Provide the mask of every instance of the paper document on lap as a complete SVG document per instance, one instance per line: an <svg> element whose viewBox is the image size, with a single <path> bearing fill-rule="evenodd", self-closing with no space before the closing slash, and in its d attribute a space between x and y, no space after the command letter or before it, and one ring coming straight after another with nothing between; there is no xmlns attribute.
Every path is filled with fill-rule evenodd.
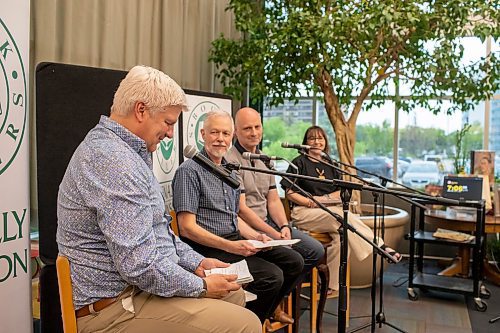
<svg viewBox="0 0 500 333"><path fill-rule="evenodd" d="M242 284L251 282L254 280L252 275L250 273L246 260L242 260L232 264L228 267L222 268L214 268L209 270L205 270L205 275L208 276L212 275L212 274L237 275L238 277L236 281L238 284Z"/></svg>
<svg viewBox="0 0 500 333"><path fill-rule="evenodd" d="M292 239L288 240L272 240L265 242L266 243L256 240L247 240L256 248L265 248L279 246L283 246L292 245L297 243L301 240L299 239Z"/></svg>
<svg viewBox="0 0 500 333"><path fill-rule="evenodd" d="M245 300L246 302L250 302L255 300L257 299L257 295L253 293L246 290L244 290L245 296Z"/></svg>

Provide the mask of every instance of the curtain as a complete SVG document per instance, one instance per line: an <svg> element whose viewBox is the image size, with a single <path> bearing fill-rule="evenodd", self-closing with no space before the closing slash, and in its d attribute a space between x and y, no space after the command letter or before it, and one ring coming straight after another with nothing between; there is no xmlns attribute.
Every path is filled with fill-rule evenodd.
<svg viewBox="0 0 500 333"><path fill-rule="evenodd" d="M37 0L32 2L32 55L35 67L41 61L50 61L123 70L127 70L139 63L160 69L177 81L183 88L221 93L221 87L214 78L215 68L208 60L210 43L222 33L231 38L238 35L233 23L233 14L225 9L229 0Z"/></svg>
<svg viewBox="0 0 500 333"><path fill-rule="evenodd" d="M30 82L34 83L34 74L37 63L46 61L122 70L127 70L138 64L147 65L161 70L173 78L182 88L222 93L222 85L214 78L215 66L207 61L211 42L221 34L232 39L240 36L233 25L234 17L232 12L225 10L229 0L31 0L31 15ZM31 83L30 92L30 179L31 223L33 231L38 229L38 218L36 158L36 113L34 109L34 85Z"/></svg>

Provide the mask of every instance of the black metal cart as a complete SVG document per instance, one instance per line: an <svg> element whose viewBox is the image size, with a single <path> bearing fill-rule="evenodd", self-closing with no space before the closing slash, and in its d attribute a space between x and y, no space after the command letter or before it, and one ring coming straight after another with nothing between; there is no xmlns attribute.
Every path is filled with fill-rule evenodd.
<svg viewBox="0 0 500 333"><path fill-rule="evenodd" d="M414 288L419 288L423 290L430 289L448 292L471 295L474 296L475 306L478 311L484 312L487 308L487 304L482 298L489 298L490 294L489 290L482 284L482 266L485 250L485 243L486 239L484 230L485 220L485 214L484 201L476 202L464 202L459 206L472 207L476 212L476 218L475 239L467 243L459 242L433 237L433 232L426 231L425 220L425 209L418 207L418 226L416 221L417 217L417 207L412 205L411 214L411 224L409 237L410 245L408 292L408 296L410 300L414 301L418 300L418 294ZM425 273L423 263L425 244L433 244L431 243L449 246L465 246L472 249L473 254L471 278L451 277ZM428 200L417 200L423 204L443 204L440 202ZM415 269L415 259L416 261L416 272Z"/></svg>

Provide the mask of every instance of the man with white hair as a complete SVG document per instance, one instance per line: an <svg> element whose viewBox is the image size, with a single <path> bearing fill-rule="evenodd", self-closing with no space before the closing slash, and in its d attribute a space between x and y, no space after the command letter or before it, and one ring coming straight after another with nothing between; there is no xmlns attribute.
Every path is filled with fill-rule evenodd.
<svg viewBox="0 0 500 333"><path fill-rule="evenodd" d="M204 270L229 265L218 260L203 257L173 234L169 226L171 219L166 210L160 186L153 173L151 154L165 137L172 138L174 126L182 110L186 108L186 96L176 82L162 72L146 66L135 66L124 78L115 94L109 117L102 116L98 125L91 130L76 150L69 164L59 189L57 240L60 254L68 258L71 264L71 276L73 287L73 296L79 332L231 332L261 332L259 319L244 307L244 295L234 275L217 275L205 276Z"/></svg>
<svg viewBox="0 0 500 333"><path fill-rule="evenodd" d="M181 236L197 251L206 256L217 258L226 262L234 263L245 259L254 279L245 289L257 295L257 299L247 303L246 307L256 313L262 322L269 318L282 299L294 288L303 269L304 261L296 251L287 247L277 247L265 250L256 249L248 240L257 240L266 241L270 238L246 225L245 221L238 219L240 189L234 189L193 160L187 160L180 165L175 174L173 182L173 204L177 215ZM204 141L204 148L200 153L217 165L222 165L224 156L231 144L233 133L233 124L232 117L224 111L212 111L207 114L201 134Z"/></svg>

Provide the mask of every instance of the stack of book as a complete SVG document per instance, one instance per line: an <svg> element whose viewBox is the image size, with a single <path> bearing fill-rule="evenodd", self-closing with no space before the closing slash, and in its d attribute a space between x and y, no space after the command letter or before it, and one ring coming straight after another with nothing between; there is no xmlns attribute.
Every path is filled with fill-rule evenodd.
<svg viewBox="0 0 500 333"><path fill-rule="evenodd" d="M437 238L441 238L455 241L460 242L470 242L474 240L475 236L468 234L456 231L439 228L433 233L433 236Z"/></svg>

